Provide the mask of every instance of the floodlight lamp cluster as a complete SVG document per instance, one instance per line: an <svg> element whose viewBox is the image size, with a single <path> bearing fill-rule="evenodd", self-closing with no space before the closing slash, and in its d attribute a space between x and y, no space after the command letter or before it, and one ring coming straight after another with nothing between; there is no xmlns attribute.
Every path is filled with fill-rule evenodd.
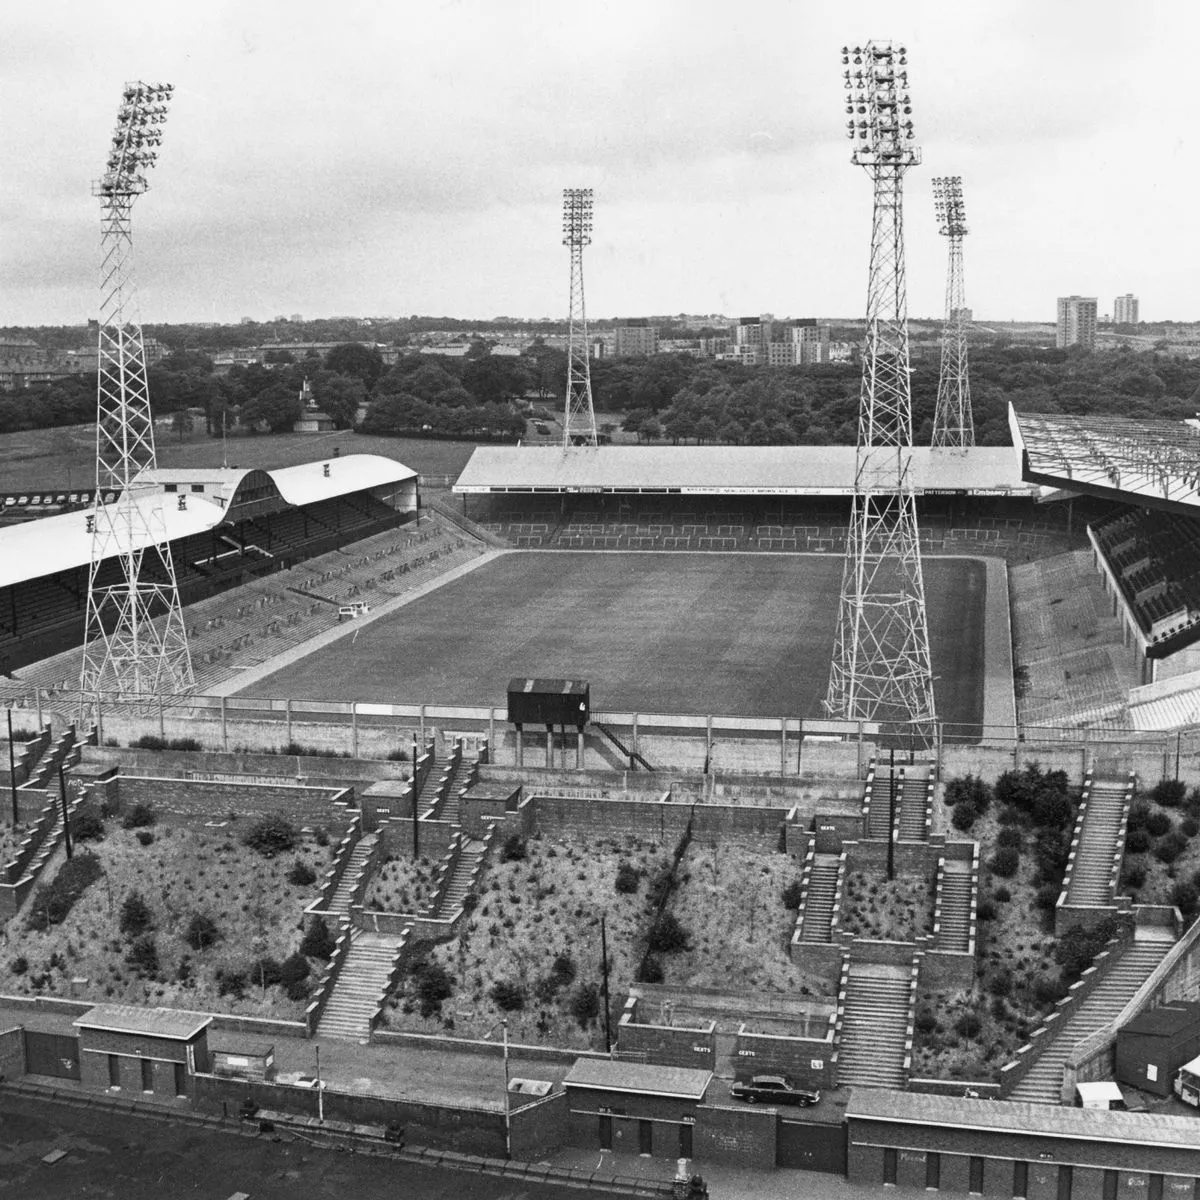
<svg viewBox="0 0 1200 1200"><path fill-rule="evenodd" d="M569 188L563 190L563 245L588 245L591 240L593 205L593 188Z"/></svg>
<svg viewBox="0 0 1200 1200"><path fill-rule="evenodd" d="M125 85L109 155L106 162L106 172L99 189L103 193L144 191L148 187L143 174L157 161L157 149L162 143L162 126L166 120L169 102L174 89L172 84L149 84L138 82Z"/></svg>
<svg viewBox="0 0 1200 1200"><path fill-rule="evenodd" d="M941 234L948 236L966 235L967 231L961 177L935 177L933 181L935 212Z"/></svg>
<svg viewBox="0 0 1200 1200"><path fill-rule="evenodd" d="M846 134L849 139L867 141L871 150L883 153L904 149L903 143L914 140L911 100L908 88L906 47L871 41L864 46L842 46L842 55L844 87L849 94L846 100L847 125Z"/></svg>

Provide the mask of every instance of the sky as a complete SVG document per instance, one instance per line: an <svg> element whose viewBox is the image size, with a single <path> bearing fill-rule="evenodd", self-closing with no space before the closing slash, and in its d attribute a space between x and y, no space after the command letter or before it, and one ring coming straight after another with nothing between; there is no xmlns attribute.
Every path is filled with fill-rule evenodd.
<svg viewBox="0 0 1200 1200"><path fill-rule="evenodd" d="M90 185L101 173L125 80L170 81L176 87L158 163L133 213L137 284L143 322L268 320L278 314L566 318L569 258L561 242L561 189L590 186L595 192L594 240L585 253L586 308L593 318L688 312L858 317L865 309L872 198L868 174L848 161L840 46L875 39L906 44L920 164L904 180L909 315L942 315L947 249L934 224L931 178L961 175L969 230L964 246L967 301L978 320L1053 321L1057 295L1097 295L1102 316L1119 293L1139 295L1142 320L1200 320L1196 199L1200 160L1190 47L1200 44L1200 6L1187 0L904 0L763 0L743 6L727 0L338 0L219 0L183 5L171 0L47 0L8 11L0 60L0 325L81 324L98 310L99 206Z"/></svg>

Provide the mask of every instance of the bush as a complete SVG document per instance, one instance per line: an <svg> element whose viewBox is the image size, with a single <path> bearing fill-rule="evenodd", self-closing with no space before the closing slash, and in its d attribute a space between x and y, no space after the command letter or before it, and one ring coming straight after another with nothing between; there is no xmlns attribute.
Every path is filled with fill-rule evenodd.
<svg viewBox="0 0 1200 1200"><path fill-rule="evenodd" d="M236 999L242 999L246 986L246 975L244 970L235 968L218 968L215 975L219 996L231 995Z"/></svg>
<svg viewBox="0 0 1200 1200"><path fill-rule="evenodd" d="M1181 831L1186 838L1190 839L1196 836L1200 831L1200 821L1195 816L1187 815L1181 823Z"/></svg>
<svg viewBox="0 0 1200 1200"><path fill-rule="evenodd" d="M105 831L102 820L98 812L91 808L85 808L75 814L70 821L69 827L72 838L76 842L97 841L103 839Z"/></svg>
<svg viewBox="0 0 1200 1200"><path fill-rule="evenodd" d="M403 749L397 749L389 752L385 759L388 761L396 761L405 762L409 760L409 752Z"/></svg>
<svg viewBox="0 0 1200 1200"><path fill-rule="evenodd" d="M1141 800L1135 800L1130 809L1127 825L1128 832L1145 829L1150 816L1153 811L1147 803Z"/></svg>
<svg viewBox="0 0 1200 1200"><path fill-rule="evenodd" d="M170 739L168 743L168 749L175 751L181 751L198 752L203 750L203 746L198 739L187 737L179 738Z"/></svg>
<svg viewBox="0 0 1200 1200"><path fill-rule="evenodd" d="M1017 826L1010 825L1000 828L997 835L997 846L1014 848L1019 851L1024 843L1024 837L1022 832Z"/></svg>
<svg viewBox="0 0 1200 1200"><path fill-rule="evenodd" d="M314 883L317 877L315 871L303 860L297 858L287 875L288 882L296 886L306 886Z"/></svg>
<svg viewBox="0 0 1200 1200"><path fill-rule="evenodd" d="M1143 863L1126 861L1122 869L1121 880L1122 886L1131 889L1138 889L1144 884L1147 876L1147 869Z"/></svg>
<svg viewBox="0 0 1200 1200"><path fill-rule="evenodd" d="M580 984L573 992L569 1006L571 1014L581 1028L585 1028L596 1019L600 1012L600 997L598 985L593 982Z"/></svg>
<svg viewBox="0 0 1200 1200"><path fill-rule="evenodd" d="M991 978L988 983L988 990L993 996L1002 997L1008 996L1011 992L1012 984L1012 974L1007 968L1000 968Z"/></svg>
<svg viewBox="0 0 1200 1200"><path fill-rule="evenodd" d="M264 989L279 984L282 980L282 966L278 961L268 956L263 956L253 962L248 972L248 980L251 985Z"/></svg>
<svg viewBox="0 0 1200 1200"><path fill-rule="evenodd" d="M153 923L152 912L138 891L132 891L126 897L121 906L119 921L119 929L122 934L130 938L137 938L151 928Z"/></svg>
<svg viewBox="0 0 1200 1200"><path fill-rule="evenodd" d="M453 994L453 983L448 973L441 965L426 959L419 959L412 965L411 972L415 992L419 1003L421 1015L426 1018L440 1012L442 1003Z"/></svg>
<svg viewBox="0 0 1200 1200"><path fill-rule="evenodd" d="M782 894L783 903L786 910L798 911L803 899L803 885L799 878L789 883L785 888Z"/></svg>
<svg viewBox="0 0 1200 1200"><path fill-rule="evenodd" d="M289 999L294 1000L304 1000L309 994L308 980L311 972L310 965L305 957L297 952L285 959L280 968L281 983Z"/></svg>
<svg viewBox="0 0 1200 1200"><path fill-rule="evenodd" d="M1012 897L1011 890L1006 886L1000 885L995 887L992 893L992 899L999 903L1006 903L1010 901Z"/></svg>
<svg viewBox="0 0 1200 1200"><path fill-rule="evenodd" d="M965 832L971 829L979 815L976 805L971 800L963 800L954 806L951 819L954 827L959 830Z"/></svg>
<svg viewBox="0 0 1200 1200"><path fill-rule="evenodd" d="M1036 978L1033 985L1033 992L1036 1003L1041 1007L1045 1008L1056 1004L1067 995L1068 985L1059 977L1046 974Z"/></svg>
<svg viewBox="0 0 1200 1200"><path fill-rule="evenodd" d="M1153 851L1154 857L1165 864L1170 864L1176 861L1187 847L1187 840L1182 833L1176 831L1169 834L1159 840Z"/></svg>
<svg viewBox="0 0 1200 1200"><path fill-rule="evenodd" d="M1016 874L1020 861L1020 853L1013 847L1005 846L997 849L988 864L992 873L1002 878L1010 878Z"/></svg>
<svg viewBox="0 0 1200 1200"><path fill-rule="evenodd" d="M973 804L977 813L982 816L989 810L993 797L993 790L986 782L972 774L948 780L945 788L944 801L949 807L954 807L963 802L969 802Z"/></svg>
<svg viewBox="0 0 1200 1200"><path fill-rule="evenodd" d="M655 954L670 953L686 949L688 944L688 935L673 913L663 912L655 921L648 934L648 949Z"/></svg>
<svg viewBox="0 0 1200 1200"><path fill-rule="evenodd" d="M136 938L132 943L126 957L127 964L136 970L142 977L152 977L157 975L159 971L159 961L156 943L152 934L146 933Z"/></svg>
<svg viewBox="0 0 1200 1200"><path fill-rule="evenodd" d="M498 980L493 986L488 994L499 1010L506 1012L517 1011L524 1008L526 1000L526 989L514 980Z"/></svg>
<svg viewBox="0 0 1200 1200"><path fill-rule="evenodd" d="M1157 838L1162 837L1172 831L1173 824L1168 814L1158 811L1151 811L1146 819L1144 828L1151 836Z"/></svg>
<svg viewBox="0 0 1200 1200"><path fill-rule="evenodd" d="M637 892L640 880L640 873L631 863L621 862L618 866L614 885L616 893L623 894L633 894Z"/></svg>
<svg viewBox="0 0 1200 1200"><path fill-rule="evenodd" d="M138 802L131 807L124 817L123 824L124 829L134 829L152 826L156 821L156 815L151 805L145 802Z"/></svg>
<svg viewBox="0 0 1200 1200"><path fill-rule="evenodd" d="M996 907L993 901L989 899L980 900L977 906L977 919L980 921L990 921L995 919L997 912Z"/></svg>
<svg viewBox="0 0 1200 1200"><path fill-rule="evenodd" d="M300 947L300 953L306 957L321 959L327 961L331 958L336 942L329 930L324 918L320 916L314 916L311 920Z"/></svg>
<svg viewBox="0 0 1200 1200"><path fill-rule="evenodd" d="M967 1011L961 1014L954 1024L955 1031L962 1037L971 1038L977 1037L982 1028L982 1022L976 1013Z"/></svg>
<svg viewBox="0 0 1200 1200"><path fill-rule="evenodd" d="M249 828L243 838L244 844L267 859L295 848L299 840L299 833L293 825L280 815L272 814L258 820Z"/></svg>
<svg viewBox="0 0 1200 1200"><path fill-rule="evenodd" d="M1183 804L1186 792L1186 785L1178 780L1163 779L1158 782L1151 791L1150 795L1153 802L1163 807L1178 807Z"/></svg>
<svg viewBox="0 0 1200 1200"><path fill-rule="evenodd" d="M18 956L12 960L10 967L13 974L19 976L25 974L29 968L29 960L24 956Z"/></svg>
<svg viewBox="0 0 1200 1200"><path fill-rule="evenodd" d="M574 982L577 976L577 966L569 953L563 951L556 955L551 968L551 976L556 982L559 987L565 987Z"/></svg>
<svg viewBox="0 0 1200 1200"><path fill-rule="evenodd" d="M525 840L518 834L514 833L508 836L502 845L500 858L500 862L523 861L527 856L527 848Z"/></svg>
<svg viewBox="0 0 1200 1200"><path fill-rule="evenodd" d="M154 841L154 835L150 830L144 829L140 829L135 834L137 842L143 847L151 845Z"/></svg>
<svg viewBox="0 0 1200 1200"><path fill-rule="evenodd" d="M927 1007L921 1006L916 1014L914 1026L916 1032L926 1036L934 1032L937 1027L937 1020L932 1010Z"/></svg>
<svg viewBox="0 0 1200 1200"><path fill-rule="evenodd" d="M1170 901L1186 918L1194 915L1200 906L1200 890L1192 883L1184 881L1175 882L1170 894Z"/></svg>
<svg viewBox="0 0 1200 1200"><path fill-rule="evenodd" d="M129 744L131 748L138 748L159 751L164 750L168 748L168 743L166 739L157 735L147 734L141 736Z"/></svg>
<svg viewBox="0 0 1200 1200"><path fill-rule="evenodd" d="M1035 852L1039 875L1039 881L1045 883L1058 883L1062 878L1068 860L1070 847L1070 833L1063 829L1044 829L1038 829L1035 844Z"/></svg>
<svg viewBox="0 0 1200 1200"><path fill-rule="evenodd" d="M1132 854L1144 853L1150 848L1152 841L1151 836L1145 828L1129 829L1126 841L1126 852Z"/></svg>
<svg viewBox="0 0 1200 1200"><path fill-rule="evenodd" d="M1047 788L1039 792L1034 799L1031 814L1035 825L1040 828L1049 829L1066 829L1073 825L1075 813L1074 803L1067 792Z"/></svg>
<svg viewBox="0 0 1200 1200"><path fill-rule="evenodd" d="M648 955L641 964L639 972L639 981L652 984L662 983L664 979L664 973L661 961L653 955Z"/></svg>
<svg viewBox="0 0 1200 1200"><path fill-rule="evenodd" d="M1055 961L1060 965L1065 981L1069 984L1075 982L1092 963L1096 956L1117 932L1116 922L1110 918L1088 930L1077 924L1068 928L1056 944L1054 952Z"/></svg>
<svg viewBox="0 0 1200 1200"><path fill-rule="evenodd" d="M221 938L220 930L212 919L204 914L196 913L191 917L184 934L184 941L194 950L202 950L212 946Z"/></svg>
<svg viewBox="0 0 1200 1200"><path fill-rule="evenodd" d="M50 925L61 924L88 887L104 873L96 854L86 851L82 851L66 862L49 885L39 886L33 899L27 924L30 930L44 930Z"/></svg>
<svg viewBox="0 0 1200 1200"><path fill-rule="evenodd" d="M1062 889L1060 884L1050 883L1044 883L1037 888L1035 895L1035 906L1045 911L1051 911L1055 908Z"/></svg>

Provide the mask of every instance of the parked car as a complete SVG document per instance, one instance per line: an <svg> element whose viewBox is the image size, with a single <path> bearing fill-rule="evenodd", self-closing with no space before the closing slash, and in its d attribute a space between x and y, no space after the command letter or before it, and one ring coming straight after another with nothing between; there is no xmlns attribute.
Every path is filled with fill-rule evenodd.
<svg viewBox="0 0 1200 1200"><path fill-rule="evenodd" d="M749 1103L761 1102L809 1106L817 1104L820 1099L820 1092L796 1087L785 1075L754 1075L748 1079L737 1080L731 1085L730 1093L733 1098L743 1100Z"/></svg>

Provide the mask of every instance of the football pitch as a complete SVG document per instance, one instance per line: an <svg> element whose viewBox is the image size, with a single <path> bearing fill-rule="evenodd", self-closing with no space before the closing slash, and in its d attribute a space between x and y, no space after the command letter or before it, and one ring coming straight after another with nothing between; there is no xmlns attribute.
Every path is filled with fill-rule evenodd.
<svg viewBox="0 0 1200 1200"><path fill-rule="evenodd" d="M608 711L818 717L828 681L842 568L840 555L553 552L508 553L254 684L244 694L298 699L503 706L511 676L588 678L593 708ZM930 558L924 564L937 709L942 720L975 724L983 722L985 567L978 559Z"/></svg>

